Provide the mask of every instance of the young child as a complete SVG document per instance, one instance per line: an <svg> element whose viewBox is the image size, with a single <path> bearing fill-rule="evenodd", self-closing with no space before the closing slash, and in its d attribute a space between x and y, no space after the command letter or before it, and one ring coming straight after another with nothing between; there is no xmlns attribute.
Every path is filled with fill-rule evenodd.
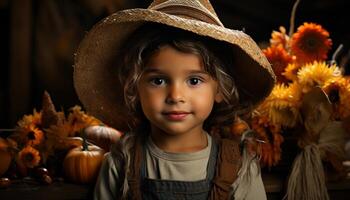
<svg viewBox="0 0 350 200"><path fill-rule="evenodd" d="M135 9L120 11L106 18L91 30L81 44L76 56L74 72L75 87L81 100L88 111L108 124L126 133L122 141L114 146L103 162L94 193L94 199L267 199L256 160L251 160L240 147L239 141L220 138L220 127L232 123L233 119L243 111L251 110L270 93L275 81L275 77L268 62L254 41L242 32L225 28L217 17L209 1L197 0L156 0L146 9Z"/></svg>

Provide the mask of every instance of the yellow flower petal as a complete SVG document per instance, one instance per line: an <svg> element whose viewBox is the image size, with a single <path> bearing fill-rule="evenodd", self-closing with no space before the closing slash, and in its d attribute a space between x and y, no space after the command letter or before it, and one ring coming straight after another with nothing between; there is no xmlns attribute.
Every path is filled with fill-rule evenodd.
<svg viewBox="0 0 350 200"><path fill-rule="evenodd" d="M21 150L18 155L20 160L26 167L30 168L34 168L34 167L39 165L41 157L40 159L40 156L39 151L34 148L30 146L27 146Z"/></svg>
<svg viewBox="0 0 350 200"><path fill-rule="evenodd" d="M300 68L297 74L298 78L298 83L302 86L303 90L304 93L308 92L312 87L317 86L323 87L325 83L329 80L333 78L339 77L341 76L341 72L339 68L335 65L331 65L331 66L328 65L324 62L319 62L315 61L315 62L307 64Z"/></svg>

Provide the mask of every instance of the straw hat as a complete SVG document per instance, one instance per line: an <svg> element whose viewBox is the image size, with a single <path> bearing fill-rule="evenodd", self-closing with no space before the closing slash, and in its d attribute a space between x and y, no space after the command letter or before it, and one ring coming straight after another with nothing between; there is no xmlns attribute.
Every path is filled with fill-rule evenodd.
<svg viewBox="0 0 350 200"><path fill-rule="evenodd" d="M275 76L268 61L254 41L247 35L241 31L225 28L218 18L212 6L208 0L154 0L147 9L130 9L117 12L105 18L95 25L87 34L81 43L75 57L74 76L74 83L78 96L88 112L103 121L107 124L123 131L128 130L127 123L129 119L126 117L127 111L124 103L123 90L118 81L116 70L116 60L120 47L130 34L146 22L154 22L174 27L225 42L233 48L233 57L235 61L231 75L239 89L240 102L251 102L254 106L264 99L270 93L275 81Z"/></svg>

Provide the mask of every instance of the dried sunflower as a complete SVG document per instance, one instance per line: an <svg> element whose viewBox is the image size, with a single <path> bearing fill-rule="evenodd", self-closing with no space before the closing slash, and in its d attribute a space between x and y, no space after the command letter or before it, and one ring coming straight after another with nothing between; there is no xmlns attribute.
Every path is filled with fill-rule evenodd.
<svg viewBox="0 0 350 200"><path fill-rule="evenodd" d="M41 119L42 115L41 112L37 112L34 108L33 114L31 115L24 115L22 119L18 121L17 125L21 128L32 126L36 127L40 127L41 125Z"/></svg>
<svg viewBox="0 0 350 200"><path fill-rule="evenodd" d="M29 168L33 168L39 165L41 157L40 159L40 156L39 151L34 148L30 146L26 146L20 151L18 155L19 157L19 161L25 166Z"/></svg>
<svg viewBox="0 0 350 200"><path fill-rule="evenodd" d="M255 115L252 120L252 128L257 134L259 139L260 139L266 143L264 143L260 144L261 153L260 151L261 160L260 161L263 166L266 166L271 167L277 165L281 158L281 145L284 141L283 136L279 133L281 133L281 127L278 125L271 123L268 116L264 115Z"/></svg>
<svg viewBox="0 0 350 200"><path fill-rule="evenodd" d="M263 50L263 52L267 58L271 65L277 77L277 81L280 82L287 82L287 80L282 74L287 66L287 65L293 61L293 57L289 55L287 51L280 45L279 46L275 46L267 47L269 48Z"/></svg>
<svg viewBox="0 0 350 200"><path fill-rule="evenodd" d="M340 95L341 91L345 89L346 85L346 80L342 77L335 77L337 78L332 78L326 81L322 88L327 95L332 104L339 104L340 100Z"/></svg>
<svg viewBox="0 0 350 200"><path fill-rule="evenodd" d="M79 132L83 129L89 126L102 124L102 122L95 118L86 114L82 111L80 106L73 106L75 107L71 108L71 112L68 116L67 122L71 128L70 136L74 136L75 134Z"/></svg>
<svg viewBox="0 0 350 200"><path fill-rule="evenodd" d="M340 98L340 102L338 111L340 119L344 119L350 116L350 86L348 83L345 88L342 91L341 89Z"/></svg>
<svg viewBox="0 0 350 200"><path fill-rule="evenodd" d="M296 56L299 63L303 64L314 61L321 61L326 59L328 51L331 49L332 43L331 39L329 37L329 33L319 25L314 23L305 23L297 29L297 32L292 35L291 42L291 49L292 53Z"/></svg>
<svg viewBox="0 0 350 200"><path fill-rule="evenodd" d="M286 49L288 49L289 37L287 33L286 35L286 31L285 27L281 26L279 27L279 31L274 31L272 32L270 42L271 46L281 46Z"/></svg>
<svg viewBox="0 0 350 200"><path fill-rule="evenodd" d="M288 64L286 68L285 67L285 71L281 74L288 79L288 80L293 81L297 80L297 74L298 70L302 67L301 66L295 63L292 63Z"/></svg>
<svg viewBox="0 0 350 200"><path fill-rule="evenodd" d="M295 85L291 85L291 87L286 86L282 84L277 84L273 89L271 93L267 99L269 111L268 114L270 119L272 123L286 126L291 127L295 125L297 121L299 113L298 106L300 96L297 89Z"/></svg>
<svg viewBox="0 0 350 200"><path fill-rule="evenodd" d="M33 146L38 145L43 142L44 138L44 134L43 131L36 127L32 124L30 124L23 127L18 127L12 137L17 139L16 140L21 144L24 145L29 145Z"/></svg>
<svg viewBox="0 0 350 200"><path fill-rule="evenodd" d="M331 66L328 65L324 62L319 62L315 61L315 62L308 64L307 64L300 69L299 70L297 74L299 83L302 87L303 92L305 93L309 91L311 87L316 86L318 86L323 87L325 83L329 80L333 78L339 77L341 76L341 72L339 68L335 65L331 65Z"/></svg>
<svg viewBox="0 0 350 200"><path fill-rule="evenodd" d="M301 99L303 94L302 91L302 87L299 83L294 81L295 82L293 82L288 85L288 89L289 95L290 93L289 99L292 100L294 105L298 107L300 106L302 99Z"/></svg>

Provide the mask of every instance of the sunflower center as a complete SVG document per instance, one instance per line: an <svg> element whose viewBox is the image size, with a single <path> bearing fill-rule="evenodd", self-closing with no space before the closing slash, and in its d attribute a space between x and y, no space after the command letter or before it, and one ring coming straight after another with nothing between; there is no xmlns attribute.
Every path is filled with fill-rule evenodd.
<svg viewBox="0 0 350 200"><path fill-rule="evenodd" d="M33 161L34 157L31 153L27 153L26 155L25 153L24 160L28 162L29 162Z"/></svg>
<svg viewBox="0 0 350 200"><path fill-rule="evenodd" d="M31 132L28 132L27 136L29 140L35 140L35 132L33 131L29 131Z"/></svg>
<svg viewBox="0 0 350 200"><path fill-rule="evenodd" d="M303 49L305 49L307 51L312 51L316 49L317 49L317 40L313 38L309 37L311 38L307 38L303 46L304 46Z"/></svg>

